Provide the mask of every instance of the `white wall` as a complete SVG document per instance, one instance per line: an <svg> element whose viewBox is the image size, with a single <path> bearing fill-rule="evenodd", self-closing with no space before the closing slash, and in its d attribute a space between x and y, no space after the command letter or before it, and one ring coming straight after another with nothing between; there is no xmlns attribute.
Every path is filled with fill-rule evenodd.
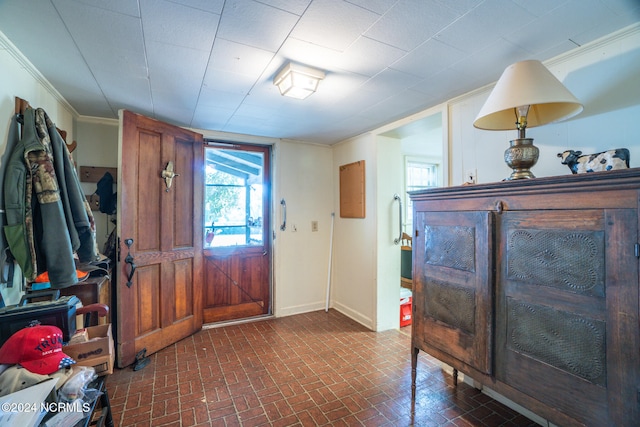
<svg viewBox="0 0 640 427"><path fill-rule="evenodd" d="M85 117L81 117L76 124L77 147L74 153L76 157L78 170L83 166L109 167L118 168L118 121L114 120ZM97 210L93 210L96 227L96 240L101 253L110 232L114 229L115 225L109 221L111 217ZM97 183L83 182L80 176L82 188L87 196L93 194L97 188ZM116 192L116 184L112 190ZM113 176L115 181L118 176Z"/></svg>
<svg viewBox="0 0 640 427"><path fill-rule="evenodd" d="M377 204L375 195L377 163L375 138L370 134L365 134L333 146L333 204L335 211L334 252L332 290L331 298L333 307L372 330L376 329L376 293L377 285L376 276L377 214L376 210ZM365 160L365 218L340 218L339 166L362 160Z"/></svg>
<svg viewBox="0 0 640 427"><path fill-rule="evenodd" d="M561 163L556 154L567 149L580 150L586 154L617 148L628 148L631 152L630 167L640 167L640 139L637 135L636 124L640 118L640 26L636 25L544 63L550 70L584 105L583 112L567 121L535 128L527 129L527 137L534 137L534 143L540 150L540 159L531 171L538 177L571 174L569 168ZM499 181L508 176L511 171L503 161L503 152L509 145L509 140L517 138L517 131L500 132L475 129L472 124L494 85L452 100L449 104L452 181L453 185L462 183L464 171L473 168L477 169L477 178L479 183Z"/></svg>
<svg viewBox="0 0 640 427"><path fill-rule="evenodd" d="M399 327L400 277L400 245L395 245L393 240L399 237L398 202L393 198L396 193L400 195L405 209L404 188L404 145L413 146L409 151L414 154L423 153L427 139L437 145L431 154L437 154L439 161L443 162L442 149L442 133L403 138L386 128L345 141L333 147L334 168L334 200L336 212L336 233L333 265L334 271L333 279L332 306L343 313L373 330L380 331ZM365 159L366 214L364 219L340 218L339 166ZM406 124L405 120L398 123L399 128Z"/></svg>
<svg viewBox="0 0 640 427"><path fill-rule="evenodd" d="M67 142L71 142L74 138L73 119L75 112L58 93L33 67L20 53L10 41L0 31L0 113L0 174L0 185L4 174L4 166L9 154L7 147L9 140L19 139L17 126L14 121L15 101L16 96L29 101L31 106L37 108L43 108L59 128L67 131ZM22 277L17 267L12 288L0 282L0 290L6 305L18 303L22 290ZM0 199L0 205L4 211L4 202Z"/></svg>
<svg viewBox="0 0 640 427"><path fill-rule="evenodd" d="M273 216L276 233L274 247L275 289L274 313L277 317L323 309L326 303L326 290L328 281L331 216L333 209L332 147L296 142L281 141L275 147L276 173L274 179L275 191L274 204L276 215ZM287 216L286 231L279 230L283 220L280 199L286 200ZM312 231L311 225L312 221L318 221L318 231Z"/></svg>
<svg viewBox="0 0 640 427"><path fill-rule="evenodd" d="M380 136L376 136L376 145L377 166L376 173L376 220L377 224L376 278L376 292L374 297L376 302L375 321L375 330L380 331L399 327L400 319L400 277L401 255L400 244L395 244L394 240L400 237L399 201L394 201L394 195L398 193L404 205L404 166L402 152L402 140Z"/></svg>

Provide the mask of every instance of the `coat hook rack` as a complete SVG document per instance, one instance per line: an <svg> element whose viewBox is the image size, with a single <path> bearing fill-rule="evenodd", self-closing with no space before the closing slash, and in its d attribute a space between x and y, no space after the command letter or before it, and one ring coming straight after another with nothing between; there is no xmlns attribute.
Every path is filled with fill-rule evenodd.
<svg viewBox="0 0 640 427"><path fill-rule="evenodd" d="M29 102L21 98L17 97L15 97L15 114L20 114L20 115L24 114L24 111L30 106Z"/></svg>
<svg viewBox="0 0 640 427"><path fill-rule="evenodd" d="M29 101L16 96L15 99L15 115L23 115L27 108L31 107ZM68 150L71 154L77 147L77 143L74 139L70 145L66 143L67 132L57 127L56 128L60 134L65 142Z"/></svg>

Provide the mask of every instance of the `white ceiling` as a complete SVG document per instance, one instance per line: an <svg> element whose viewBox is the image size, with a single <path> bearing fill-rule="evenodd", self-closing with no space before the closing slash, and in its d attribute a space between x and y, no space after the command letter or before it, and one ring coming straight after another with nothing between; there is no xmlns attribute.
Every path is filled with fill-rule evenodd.
<svg viewBox="0 0 640 427"><path fill-rule="evenodd" d="M186 127L331 144L398 120L468 91L496 81L506 66L522 59L548 59L640 20L640 0L205 0L0 0L0 29L81 115L116 119L118 110L123 108ZM324 70L326 77L315 94L303 101L282 97L271 81L280 69L289 60Z"/></svg>

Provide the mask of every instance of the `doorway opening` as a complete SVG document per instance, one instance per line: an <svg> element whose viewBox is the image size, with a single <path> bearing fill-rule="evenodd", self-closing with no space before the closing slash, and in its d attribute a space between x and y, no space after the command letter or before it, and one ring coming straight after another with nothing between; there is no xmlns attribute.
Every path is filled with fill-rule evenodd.
<svg viewBox="0 0 640 427"><path fill-rule="evenodd" d="M203 297L203 319L206 324L247 318L271 313L271 280L270 199L271 178L270 174L271 146L246 145L207 141L205 148L203 235L204 239L205 278Z"/></svg>
<svg viewBox="0 0 640 427"><path fill-rule="evenodd" d="M385 274L378 277L378 297L385 295L384 301L378 301L379 324L391 324L391 318L395 323L399 312L401 330L411 328L401 328L409 325L403 312L411 316L412 289L413 285L412 272L412 238L415 233L412 215L413 207L408 192L447 185L448 169L446 106L439 106L409 121L403 122L392 128L387 128L380 136L387 138L385 143L394 145L395 160L385 163L384 180L393 182L394 192L401 196L401 243L393 245L386 241L379 243L379 251L386 254L378 258L379 268ZM387 215L389 224L397 224L397 204L378 212L383 219ZM395 229L393 235L397 236Z"/></svg>

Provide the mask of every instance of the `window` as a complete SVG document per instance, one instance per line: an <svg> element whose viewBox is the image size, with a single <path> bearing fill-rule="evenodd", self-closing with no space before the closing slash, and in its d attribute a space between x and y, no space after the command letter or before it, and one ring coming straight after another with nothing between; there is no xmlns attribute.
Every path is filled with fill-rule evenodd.
<svg viewBox="0 0 640 427"><path fill-rule="evenodd" d="M204 211L205 247L244 246L263 245L263 170L264 154L259 152L249 152L230 149L211 148L207 147L205 151L205 198Z"/></svg>
<svg viewBox="0 0 640 427"><path fill-rule="evenodd" d="M406 174L405 179L405 188L406 192L415 191L439 186L438 179L439 172L437 163L430 162L426 159L414 158L406 158L405 165ZM408 195L405 196L406 202L405 225L412 225L412 203Z"/></svg>

